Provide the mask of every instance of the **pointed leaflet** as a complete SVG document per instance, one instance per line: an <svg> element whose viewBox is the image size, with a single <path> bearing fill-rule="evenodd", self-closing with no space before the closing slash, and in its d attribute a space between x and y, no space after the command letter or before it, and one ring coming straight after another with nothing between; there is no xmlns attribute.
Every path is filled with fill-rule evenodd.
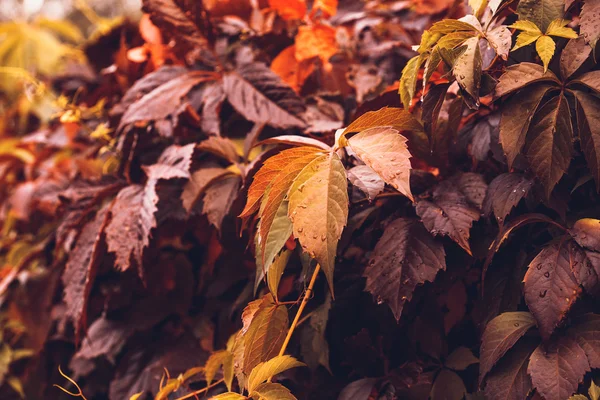
<svg viewBox="0 0 600 400"><path fill-rule="evenodd" d="M108 245L108 250L116 254L115 266L122 271L127 270L130 266L131 255L141 269L143 249L149 244L150 231L157 225L154 215L157 209L158 197L156 190L156 186L159 180L164 179L185 178L189 177L189 169L194 148L194 144L184 146L173 145L164 150L156 164L144 168L148 177L145 185L132 185L121 190L117 196L111 209L112 218L106 229L106 241Z"/></svg>
<svg viewBox="0 0 600 400"><path fill-rule="evenodd" d="M523 20L530 21L539 26L542 31L546 31L546 30L552 21L562 18L564 14L564 2L561 0L521 0L518 5L517 9L517 13L519 16L519 20Z"/></svg>
<svg viewBox="0 0 600 400"><path fill-rule="evenodd" d="M576 391L579 383L583 378L586 372L590 371L590 367L585 352L575 340L568 336L558 336L546 347L540 344L531 356L528 368L528 372L531 377L533 385L539 393L546 400L561 400L566 399Z"/></svg>
<svg viewBox="0 0 600 400"><path fill-rule="evenodd" d="M242 370L247 376L259 364L276 356L285 338L288 327L288 312L285 305L278 305L274 303L272 294L268 294L263 299L253 317L246 332L243 336L243 343L244 341Z"/></svg>
<svg viewBox="0 0 600 400"><path fill-rule="evenodd" d="M291 251L284 249L274 260L268 272L267 270L267 283L270 291L277 301L278 299L278 290L281 277L284 272L291 254ZM261 276L263 273L262 269L259 271L257 266L257 276ZM291 235L291 228L288 236Z"/></svg>
<svg viewBox="0 0 600 400"><path fill-rule="evenodd" d="M435 235L441 234L449 237L471 254L469 243L470 229L473 222L480 218L480 208L483 201L487 186L480 176L476 174L462 174L469 176L465 177L460 175L442 182L435 187L432 194L431 200L422 199L417 202L416 211L427 229ZM478 179L471 179L469 175L477 175Z"/></svg>
<svg viewBox="0 0 600 400"><path fill-rule="evenodd" d="M543 339L547 340L580 295L581 290L572 270L572 255L571 244L563 240L546 246L532 261L524 278L524 295L527 305L537 321L539 330Z"/></svg>
<svg viewBox="0 0 600 400"><path fill-rule="evenodd" d="M96 277L98 265L105 250L105 245L102 239L104 229L108 221L110 204L101 209L91 221L84 225L75 245L68 258L62 278L64 288L64 298L66 305L66 315L73 320L76 334L78 336L82 328L85 328L87 321L87 307L90 293Z"/></svg>
<svg viewBox="0 0 600 400"><path fill-rule="evenodd" d="M220 231L224 218L229 214L231 207L239 194L239 189L241 185L241 179L239 175L230 174L213 183L207 188L203 199L203 204L202 213L206 215L209 222Z"/></svg>
<svg viewBox="0 0 600 400"><path fill-rule="evenodd" d="M583 5L580 16L580 31L586 41L593 50L600 36L600 1L596 0L586 0Z"/></svg>
<svg viewBox="0 0 600 400"><path fill-rule="evenodd" d="M377 127L364 130L350 138L348 142L351 148L362 161L380 175L382 179L408 198L412 201L413 197L410 188L410 174L411 166L409 158L411 157L406 144L407 140L404 136L400 135L397 130L389 127Z"/></svg>
<svg viewBox="0 0 600 400"><path fill-rule="evenodd" d="M568 41L561 53L560 60L560 70L563 79L567 79L577 71L588 58L591 53L592 49L589 45L588 47L583 37Z"/></svg>
<svg viewBox="0 0 600 400"><path fill-rule="evenodd" d="M530 356L537 344L538 340L525 339L517 343L513 348L509 350L507 355L501 359L493 370L487 376L484 392L488 400L519 400L526 399L532 389L532 383L527 371Z"/></svg>
<svg viewBox="0 0 600 400"><path fill-rule="evenodd" d="M479 358L475 357L472 351L468 348L461 346L456 349L446 358L445 362L445 366L456 371L462 371L466 369L471 365L479 363Z"/></svg>
<svg viewBox="0 0 600 400"><path fill-rule="evenodd" d="M250 393L253 398L258 398L262 400L298 400L285 386L277 383L263 383Z"/></svg>
<svg viewBox="0 0 600 400"><path fill-rule="evenodd" d="M453 68L453 73L461 89L466 93L465 100L467 104L470 108L477 108L479 105L479 90L481 82L482 64L482 60L479 45L479 36L475 36L463 42L467 47L465 51L457 58Z"/></svg>
<svg viewBox="0 0 600 400"><path fill-rule="evenodd" d="M237 393L233 392L227 392L209 398L209 400L248 400L247 397Z"/></svg>
<svg viewBox="0 0 600 400"><path fill-rule="evenodd" d="M550 71L545 72L542 66L532 63L524 62L507 67L505 73L500 77L495 89L495 97L499 97L507 95L526 86L536 82L545 81L553 82L558 85L560 83L554 74Z"/></svg>
<svg viewBox="0 0 600 400"><path fill-rule="evenodd" d="M530 166L544 186L547 198L549 198L553 188L567 170L572 156L572 139L573 135L569 107L566 97L562 94L551 99L538 110L533 119L527 140L526 151Z"/></svg>
<svg viewBox="0 0 600 400"><path fill-rule="evenodd" d="M409 60L403 69L399 85L399 92L403 106L407 110L410 108L412 100L415 95L418 77L418 73L424 60L424 55L417 55Z"/></svg>
<svg viewBox="0 0 600 400"><path fill-rule="evenodd" d="M497 55L503 59L507 60L510 49L512 42L512 36L510 30L505 26L501 25L485 33L486 38L491 46L493 47Z"/></svg>
<svg viewBox="0 0 600 400"><path fill-rule="evenodd" d="M511 168L516 158L520 153L525 144L528 131L535 112L545 95L552 87L548 85L545 84L533 86L523 91L523 96L516 94L503 104L500 126L500 142L506 155L509 168Z"/></svg>
<svg viewBox="0 0 600 400"><path fill-rule="evenodd" d="M417 119L409 112L401 108L389 107L385 107L375 111L370 111L363 114L355 120L345 129L344 134L355 132L360 132L367 129L377 127L388 126L398 130L399 131L422 131L423 128Z"/></svg>
<svg viewBox="0 0 600 400"><path fill-rule="evenodd" d="M224 373L229 370L230 370L233 363L233 355L227 350L221 350L211 354L206 363L204 367L204 372L207 385L211 386L210 385L219 369L223 366ZM231 389L228 385L228 389L231 390Z"/></svg>
<svg viewBox="0 0 600 400"><path fill-rule="evenodd" d="M373 169L366 165L359 165L352 168L347 171L349 181L355 186L360 189L366 195L370 202L379 194L383 192L385 183L377 173Z"/></svg>
<svg viewBox="0 0 600 400"><path fill-rule="evenodd" d="M575 317L572 322L572 326L569 330L569 335L574 338L585 352L591 368L600 368L600 315L588 313Z"/></svg>
<svg viewBox="0 0 600 400"><path fill-rule="evenodd" d="M330 150L330 146L318 140L308 137L301 136L295 135L282 135L264 140L256 145L265 144L286 144L296 146L310 146L318 148L324 150Z"/></svg>
<svg viewBox="0 0 600 400"><path fill-rule="evenodd" d="M597 93L600 93L600 70L593 70L595 71L590 71L570 81L567 85L571 87L575 84L580 84L586 86L590 89Z"/></svg>
<svg viewBox="0 0 600 400"><path fill-rule="evenodd" d="M192 71L178 76L157 87L130 105L124 113L118 126L117 131L121 131L127 126L139 121L163 121L170 126L176 125L177 117L183 110L183 106L187 100L185 98L192 89L197 85L208 80L214 79L209 73L202 71ZM163 128L162 124L158 124L158 129L162 136L172 136L172 129Z"/></svg>
<svg viewBox="0 0 600 400"><path fill-rule="evenodd" d="M288 193L289 203L288 215L292 221L294 236L298 239L304 250L320 264L328 280L331 292L333 292L333 276L337 246L348 217L348 204L347 181L346 172L341 161L335 151L328 154L321 154L308 164L296 178ZM319 221L318 225L314 221Z"/></svg>
<svg viewBox="0 0 600 400"><path fill-rule="evenodd" d="M446 265L443 245L432 237L416 219L399 218L386 227L383 235L374 249L364 275L367 279L365 289L375 297L388 303L396 319L400 319L404 303L410 300L417 285L433 281L439 270L445 270Z"/></svg>
<svg viewBox="0 0 600 400"><path fill-rule="evenodd" d="M527 194L533 185L533 181L529 179L524 175L519 173L505 173L498 176L489 184L488 189L483 206L483 210L486 215L490 215L492 211L499 222L503 221L511 211Z"/></svg>
<svg viewBox="0 0 600 400"><path fill-rule="evenodd" d="M236 72L227 73L223 78L223 87L229 101L234 108L248 120L257 123L265 123L277 128L305 127L305 122L299 117L305 110L305 105L302 99L272 71L262 63L251 63L238 68Z"/></svg>
<svg viewBox="0 0 600 400"><path fill-rule="evenodd" d="M596 183L597 190L600 186L600 100L596 97L578 90L573 92L577 101L576 113L580 142L580 147L583 152L589 168Z"/></svg>
<svg viewBox="0 0 600 400"><path fill-rule="evenodd" d="M228 161L233 164L237 164L240 160L240 156L237 152L236 148L232 141L226 138L221 137L217 136L212 136L207 139L199 143L196 147L200 150L203 150L214 154Z"/></svg>
<svg viewBox="0 0 600 400"><path fill-rule="evenodd" d="M300 25L295 40L295 57L298 62L313 59L318 57L324 65L328 64L331 57L338 52L338 48L336 36L336 29L331 26L318 22L310 25Z"/></svg>
<svg viewBox="0 0 600 400"><path fill-rule="evenodd" d="M305 366L305 364L288 355L284 355L275 357L265 362L259 364L251 371L248 381L248 391L251 393L261 384L265 382L270 378L292 368Z"/></svg>
<svg viewBox="0 0 600 400"><path fill-rule="evenodd" d="M175 40L184 44L191 49L207 46L207 42L194 20L194 15L189 11L183 9L176 0L143 0L143 11L149 14L152 21L162 32L167 34Z"/></svg>
<svg viewBox="0 0 600 400"><path fill-rule="evenodd" d="M553 56L555 51L556 45L553 39L549 36L543 34L536 42L536 50L542 61L544 66L544 73L548 70L549 63Z"/></svg>
<svg viewBox="0 0 600 400"><path fill-rule="evenodd" d="M493 367L515 344L518 340L526 334L528 330L535 326L535 320L531 314L527 312L507 312L498 316L488 323L481 340L480 359L480 372L479 379L480 385Z"/></svg>
<svg viewBox="0 0 600 400"><path fill-rule="evenodd" d="M201 168L194 172L187 183L185 185L181 197L182 203L187 212L191 211L194 205L204 194L208 186L225 175L230 174L230 173L227 169L219 167L208 167L206 168Z"/></svg>
<svg viewBox="0 0 600 400"><path fill-rule="evenodd" d="M467 393L467 390L461 377L453 371L443 368L437 376L432 387L430 396L431 400L462 400Z"/></svg>

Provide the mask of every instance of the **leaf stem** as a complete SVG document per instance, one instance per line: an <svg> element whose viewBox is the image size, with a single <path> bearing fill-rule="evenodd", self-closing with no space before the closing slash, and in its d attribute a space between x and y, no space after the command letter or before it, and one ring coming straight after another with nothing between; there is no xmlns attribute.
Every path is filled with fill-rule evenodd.
<svg viewBox="0 0 600 400"><path fill-rule="evenodd" d="M219 379L221 380L216 381L210 385L198 390L183 396L176 399L174 400L182 400L190 398L202 393L210 389L211 388L216 386L224 382L224 379Z"/></svg>
<svg viewBox="0 0 600 400"><path fill-rule="evenodd" d="M310 298L319 272L321 268L319 264L317 264L314 271L309 284L307 288L304 296L300 305L293 321L288 331L287 335L281 348L278 356L283 356L288 345L292 335L296 327L304 309Z"/></svg>

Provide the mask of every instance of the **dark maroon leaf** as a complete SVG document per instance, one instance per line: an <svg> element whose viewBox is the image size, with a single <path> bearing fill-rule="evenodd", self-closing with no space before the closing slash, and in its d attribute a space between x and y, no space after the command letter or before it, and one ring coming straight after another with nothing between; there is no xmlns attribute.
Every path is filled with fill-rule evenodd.
<svg viewBox="0 0 600 400"><path fill-rule="evenodd" d="M569 331L569 333L579 344L586 354L591 368L600 368L600 315L589 313L575 317L572 322L572 327Z"/></svg>
<svg viewBox="0 0 600 400"><path fill-rule="evenodd" d="M241 180L239 176L235 175L228 175L211 184L206 190L203 200L203 207L202 212L207 215L208 221L220 231L225 216L228 215L232 205L239 194L239 189L241 185Z"/></svg>
<svg viewBox="0 0 600 400"><path fill-rule="evenodd" d="M558 84L560 83L554 74L549 70L544 73L544 69L541 65L527 62L524 62L508 66L505 72L500 78L495 88L495 96L500 97L505 96L531 84L542 81L546 81Z"/></svg>
<svg viewBox="0 0 600 400"><path fill-rule="evenodd" d="M537 344L537 340L523 339L508 351L507 355L501 359L495 367L487 376L486 384L484 392L488 400L521 400L526 398L532 389L532 383L527 371L530 356Z"/></svg>
<svg viewBox="0 0 600 400"><path fill-rule="evenodd" d="M560 70L563 79L567 79L577 71L588 58L592 51L592 47L587 45L584 37L580 36L579 38L570 40L562 51L560 57Z"/></svg>
<svg viewBox="0 0 600 400"><path fill-rule="evenodd" d="M405 302L410 300L416 286L427 281L433 281L439 270L446 270L444 247L430 235L417 220L412 219L400 218L388 225L382 237L376 245L364 274L367 279L366 288L379 301L387 302L397 320L400 319Z"/></svg>
<svg viewBox="0 0 600 400"><path fill-rule="evenodd" d="M600 220L588 218L577 220L569 232L576 242L582 247L596 252L600 252Z"/></svg>
<svg viewBox="0 0 600 400"><path fill-rule="evenodd" d="M300 116L306 108L302 99L272 71L262 63L252 63L239 68L236 72L227 73L223 78L223 86L228 100L237 111L250 121L257 123L264 123L278 128L305 127L305 123Z"/></svg>
<svg viewBox="0 0 600 400"><path fill-rule="evenodd" d="M346 386L339 395L338 400L368 400L374 387L379 380L375 378L364 378L353 382Z"/></svg>
<svg viewBox="0 0 600 400"><path fill-rule="evenodd" d="M563 319L573 304L578 298L581 293L581 289L573 273L571 264L573 258L572 247L569 241L562 239L547 246L532 260L524 279L524 294L526 303L537 321L540 334L544 340L548 340L556 327Z"/></svg>
<svg viewBox="0 0 600 400"><path fill-rule="evenodd" d="M580 147L586 159L588 166L596 183L596 189L600 188L600 119L598 116L600 112L600 100L596 97L578 90L574 91L577 105L576 109L577 123L580 141Z"/></svg>
<svg viewBox="0 0 600 400"><path fill-rule="evenodd" d="M505 355L508 350L512 348L519 339L535 326L535 320L531 314L527 312L506 312L495 318L491 321L487 325L481 340L480 361L480 368L479 383L483 382L487 374L491 371L493 366Z"/></svg>
<svg viewBox="0 0 600 400"><path fill-rule="evenodd" d="M502 224L506 217L515 206L520 202L522 198L526 196L533 184L533 182L520 173L506 173L498 176L490 183L483 205L483 210L486 215L490 215L493 212L499 223Z"/></svg>
<svg viewBox="0 0 600 400"><path fill-rule="evenodd" d="M577 389L579 383L583 378L586 372L590 371L590 366L587 360L586 353L575 340L568 336L558 337L549 343L547 348L543 345L539 345L531 356L528 368L528 372L531 377L533 385L542 397L546 400L561 400L568 399Z"/></svg>

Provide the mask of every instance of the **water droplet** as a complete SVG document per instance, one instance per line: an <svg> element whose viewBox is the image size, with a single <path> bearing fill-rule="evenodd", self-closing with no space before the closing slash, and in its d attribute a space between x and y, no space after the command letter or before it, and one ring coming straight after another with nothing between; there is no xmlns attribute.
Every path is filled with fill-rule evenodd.
<svg viewBox="0 0 600 400"><path fill-rule="evenodd" d="M540 291L539 296L540 298L544 298L546 296L547 290L542 290L544 291Z"/></svg>
<svg viewBox="0 0 600 400"><path fill-rule="evenodd" d="M313 235L313 239L317 239L318 235L316 233L314 234Z"/></svg>
<svg viewBox="0 0 600 400"><path fill-rule="evenodd" d="M539 264L537 267L538 270L541 270L542 268L542 264Z"/></svg>
<svg viewBox="0 0 600 400"><path fill-rule="evenodd" d="M323 234L321 236L321 241L326 241L326 236L327 235Z"/></svg>
<svg viewBox="0 0 600 400"><path fill-rule="evenodd" d="M303 232L303 228L301 227L299 227L297 231L299 232L297 233L302 233Z"/></svg>
<svg viewBox="0 0 600 400"><path fill-rule="evenodd" d="M547 278L551 277L550 276L550 274L548 271L544 273L544 276Z"/></svg>
<svg viewBox="0 0 600 400"><path fill-rule="evenodd" d="M518 327L521 325L518 323L514 323L514 327Z"/></svg>

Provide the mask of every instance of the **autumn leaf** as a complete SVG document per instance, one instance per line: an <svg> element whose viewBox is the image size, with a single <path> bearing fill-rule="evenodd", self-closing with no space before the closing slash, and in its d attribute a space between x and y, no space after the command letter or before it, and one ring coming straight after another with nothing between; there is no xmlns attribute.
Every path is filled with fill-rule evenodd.
<svg viewBox="0 0 600 400"><path fill-rule="evenodd" d="M600 353L599 349L600 341L600 316L596 314L586 313L573 318L572 326L569 330L569 335L577 341L586 354L589 364L591 368L598 368L600 365Z"/></svg>
<svg viewBox="0 0 600 400"><path fill-rule="evenodd" d="M237 175L229 174L211 184L206 190L204 195L202 213L206 215L209 222L220 231L225 217L229 214L232 205L239 195L239 189L241 185L241 178Z"/></svg>
<svg viewBox="0 0 600 400"><path fill-rule="evenodd" d="M405 303L410 300L417 285L433 281L439 270L445 270L446 266L444 249L442 244L434 239L424 228L421 223L414 219L399 218L386 227L383 235L374 249L364 275L367 280L365 289L380 301L385 301L390 307L396 319L399 320Z"/></svg>
<svg viewBox="0 0 600 400"><path fill-rule="evenodd" d="M230 174L230 173L227 169L219 167L208 167L204 168L201 168L192 173L191 177L185 185L181 197L182 203L187 212L190 212L197 201L202 198L205 193L207 188L214 182L220 179L224 176Z"/></svg>
<svg viewBox="0 0 600 400"><path fill-rule="evenodd" d="M278 128L303 127L307 124L299 117L305 110L305 105L302 99L274 73L262 63L251 63L245 65L234 72L227 73L223 78L223 87L229 101L235 109L247 119L252 122L268 124Z"/></svg>
<svg viewBox="0 0 600 400"><path fill-rule="evenodd" d="M489 400L520 400L527 397L533 388L530 376L527 371L531 354L537 346L537 341L533 340L523 339L508 351L507 355L501 359L491 373L487 374L487 378L484 392Z"/></svg>
<svg viewBox="0 0 600 400"><path fill-rule="evenodd" d="M589 218L584 218L576 221L570 231L571 235L578 244L582 247L596 252L600 252L600 220Z"/></svg>
<svg viewBox="0 0 600 400"><path fill-rule="evenodd" d="M363 130L359 133L351 137L348 141L350 147L362 161L380 176L385 182L389 184L412 201L414 200L410 187L410 177L411 165L409 160L411 156L408 150L405 137L401 135L398 130L387 127L380 127Z"/></svg>
<svg viewBox="0 0 600 400"><path fill-rule="evenodd" d="M583 3L580 16L580 30L585 42L589 44L592 49L594 49L600 35L600 31L598 27L600 20L600 15L598 12L600 8L600 3L593 0L589 0Z"/></svg>
<svg viewBox="0 0 600 400"><path fill-rule="evenodd" d="M305 0L269 0L269 7L275 10L283 19L288 20L298 20L303 18L306 13L307 9Z"/></svg>
<svg viewBox="0 0 600 400"><path fill-rule="evenodd" d="M465 101L470 108L477 108L479 105L479 90L481 82L481 75L482 61L479 46L479 37L475 36L463 42L467 47L463 53L458 57L454 65L453 73L462 90L466 93Z"/></svg>
<svg viewBox="0 0 600 400"><path fill-rule="evenodd" d="M545 399L550 400L566 399L577 390L578 384L583 378L586 372L590 371L590 366L587 360L585 352L575 340L567 336L557 338L546 347L540 345L531 356L528 368L528 372L535 388Z"/></svg>
<svg viewBox="0 0 600 400"><path fill-rule="evenodd" d="M293 225L293 232L305 251L318 261L326 276L331 290L333 293L333 275L337 245L348 218L348 204L347 181L346 172L341 161L335 152L319 155L307 164L297 176L288 192L289 203L288 215ZM314 221L321 221L321 224L314 224Z"/></svg>
<svg viewBox="0 0 600 400"><path fill-rule="evenodd" d="M240 162L240 156L237 151L235 146L231 140L217 136L213 136L201 142L197 145L197 149L206 151L214 154L228 161L233 164L236 164Z"/></svg>
<svg viewBox="0 0 600 400"><path fill-rule="evenodd" d="M553 56L555 51L556 45L552 38L548 36L544 35L539 38L536 42L536 50L542 61L544 66L544 71L547 71L549 63Z"/></svg>
<svg viewBox="0 0 600 400"><path fill-rule="evenodd" d="M600 109L600 100L596 97L578 90L574 91L576 101L576 110L577 124L580 141L580 145L586 160L589 168L596 183L596 187L600 189L600 122L598 119L598 112Z"/></svg>
<svg viewBox="0 0 600 400"><path fill-rule="evenodd" d="M568 41L560 55L560 69L563 79L568 79L578 70L589 57L592 51L591 47L587 45L583 37L580 36L576 39Z"/></svg>
<svg viewBox="0 0 600 400"><path fill-rule="evenodd" d="M417 55L409 60L402 71L399 86L399 92L403 106L407 110L409 110L416 91L418 73L424 60L423 55Z"/></svg>
<svg viewBox="0 0 600 400"><path fill-rule="evenodd" d="M457 400L463 398L468 393L461 377L453 371L446 369L442 369L435 379L431 392L430 397L433 400L452 399Z"/></svg>
<svg viewBox="0 0 600 400"><path fill-rule="evenodd" d="M521 200L525 197L533 185L533 181L525 177L525 175L517 173L506 173L498 176L489 184L487 193L484 201L483 208L485 214L489 215L493 212L500 225L504 221L514 207L518 205Z"/></svg>
<svg viewBox="0 0 600 400"><path fill-rule="evenodd" d="M541 28L542 32L546 30L552 21L563 18L564 12L564 3L557 0L523 0L518 4L517 11L520 20L530 21Z"/></svg>
<svg viewBox="0 0 600 400"><path fill-rule="evenodd" d="M295 40L295 57L298 62L315 58L320 58L324 65L329 64L329 59L338 51L338 47L336 39L335 29L331 26L321 23L317 23L313 25L303 25L298 28L298 33Z"/></svg>
<svg viewBox="0 0 600 400"><path fill-rule="evenodd" d="M222 350L214 353L209 357L204 367L204 372L207 385L211 384L216 374L222 366L224 377L227 383L228 390L231 390L231 384L233 377L233 355L227 350Z"/></svg>
<svg viewBox="0 0 600 400"><path fill-rule="evenodd" d="M209 400L247 400L247 397L237 393L233 392L227 392L214 396L210 397Z"/></svg>
<svg viewBox="0 0 600 400"><path fill-rule="evenodd" d="M269 270L267 274L267 283L270 291L277 301L278 298L278 291L280 280L284 272L290 256L291 252L285 248L275 259ZM257 280L262 280L264 276L263 270L257 268Z"/></svg>
<svg viewBox="0 0 600 400"><path fill-rule="evenodd" d="M248 390L251 394L260 385L275 375L279 374L292 368L301 367L306 365L288 355L284 355L275 357L265 362L258 364L252 371L248 379Z"/></svg>
<svg viewBox="0 0 600 400"><path fill-rule="evenodd" d="M312 9L311 13L318 11L322 13L325 18L333 17L337 12L338 0L315 0Z"/></svg>
<svg viewBox="0 0 600 400"><path fill-rule="evenodd" d="M352 168L347 171L348 179L353 185L361 190L367 197L371 201L384 190L385 183L377 173L367 165L360 165Z"/></svg>
<svg viewBox="0 0 600 400"><path fill-rule="evenodd" d="M375 111L370 111L363 114L355 120L345 129L344 134L355 132L359 132L371 128L387 126L391 127L399 131L422 131L423 127L415 117L409 112L400 108L389 107L385 107Z"/></svg>
<svg viewBox="0 0 600 400"><path fill-rule="evenodd" d="M500 97L505 96L518 90L528 85L539 82L546 81L560 84L560 82L551 71L544 72L543 66L531 63L523 62L508 67L504 73L499 79L498 83L495 88L495 96Z"/></svg>
<svg viewBox="0 0 600 400"><path fill-rule="evenodd" d="M486 376L498 362L517 342L522 337L533 327L537 324L531 313L525 312L507 312L498 316L488 323L481 340L480 359L480 366L479 383L483 382Z"/></svg>
<svg viewBox="0 0 600 400"><path fill-rule="evenodd" d="M268 400L297 400L285 386L275 383L263 383L250 392L252 396L257 396L261 399Z"/></svg>
<svg viewBox="0 0 600 400"><path fill-rule="evenodd" d="M560 241L544 248L531 262L524 279L524 295L526 303L537 321L540 333L544 340L548 340L556 327L563 319L581 293L581 289L571 269L572 251L570 242L564 243Z"/></svg>

